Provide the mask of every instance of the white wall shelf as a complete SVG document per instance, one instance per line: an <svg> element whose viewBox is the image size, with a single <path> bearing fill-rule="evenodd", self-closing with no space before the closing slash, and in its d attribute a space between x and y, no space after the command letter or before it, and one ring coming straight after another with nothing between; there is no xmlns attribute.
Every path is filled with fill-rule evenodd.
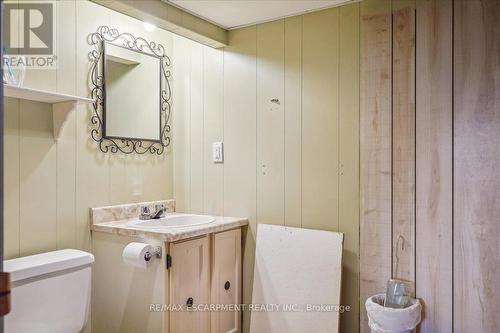
<svg viewBox="0 0 500 333"><path fill-rule="evenodd" d="M86 103L91 103L94 101L92 99L88 98L64 94L45 91L37 89L20 87L10 85L6 84L4 87L4 96L46 103L53 104L65 102Z"/></svg>
<svg viewBox="0 0 500 333"><path fill-rule="evenodd" d="M59 137L60 131L66 120L68 114L75 108L76 104L83 103L93 103L94 101L89 98L64 94L45 91L37 89L18 87L6 84L4 87L4 96L9 97L45 103L52 104L53 118L53 132L56 142Z"/></svg>

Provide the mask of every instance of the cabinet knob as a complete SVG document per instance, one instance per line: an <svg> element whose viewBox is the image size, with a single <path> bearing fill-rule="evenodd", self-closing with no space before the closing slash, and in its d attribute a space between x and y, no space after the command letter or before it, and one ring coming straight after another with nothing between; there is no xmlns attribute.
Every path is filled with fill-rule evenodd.
<svg viewBox="0 0 500 333"><path fill-rule="evenodd" d="M231 285L229 281L226 281L224 285L224 289L227 290L229 290Z"/></svg>
<svg viewBox="0 0 500 333"><path fill-rule="evenodd" d="M190 308L193 306L194 300L192 297L189 297L186 302L187 307Z"/></svg>

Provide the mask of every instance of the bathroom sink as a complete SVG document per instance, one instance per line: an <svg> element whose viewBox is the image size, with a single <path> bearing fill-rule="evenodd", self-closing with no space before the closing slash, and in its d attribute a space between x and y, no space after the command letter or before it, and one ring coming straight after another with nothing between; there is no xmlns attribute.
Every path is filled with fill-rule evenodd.
<svg viewBox="0 0 500 333"><path fill-rule="evenodd" d="M175 227L186 227L207 224L214 222L215 218L211 216L204 215L173 213L174 214L167 214L166 216L159 219L143 220L135 220L128 223L128 225L136 227L152 228Z"/></svg>

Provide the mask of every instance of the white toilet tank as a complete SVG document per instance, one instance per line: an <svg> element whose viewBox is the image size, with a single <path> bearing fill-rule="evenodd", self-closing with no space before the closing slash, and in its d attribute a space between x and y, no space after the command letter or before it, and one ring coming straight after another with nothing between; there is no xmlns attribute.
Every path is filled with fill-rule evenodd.
<svg viewBox="0 0 500 333"><path fill-rule="evenodd" d="M5 333L11 333L78 333L84 328L88 317L91 292L91 266L94 261L94 256L86 252L70 249L65 249L4 261L4 271L11 273L11 294L12 308L10 313L5 318Z"/></svg>

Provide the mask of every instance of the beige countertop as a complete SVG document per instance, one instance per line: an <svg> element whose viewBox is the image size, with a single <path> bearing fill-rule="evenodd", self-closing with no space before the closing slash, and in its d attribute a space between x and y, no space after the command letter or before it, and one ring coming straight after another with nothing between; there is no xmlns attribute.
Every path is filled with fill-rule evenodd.
<svg viewBox="0 0 500 333"><path fill-rule="evenodd" d="M91 230L94 232L102 232L134 237L151 238L169 242L186 239L236 228L248 225L248 219L240 217L231 217L215 216L215 221L210 223L184 227L161 227L153 228L130 225L130 222L138 219L141 211L141 207L148 206L153 212L156 204L160 204L166 207L168 213L173 213L182 214L182 212L176 212L174 199L145 202L124 204L113 206L90 208Z"/></svg>
<svg viewBox="0 0 500 333"><path fill-rule="evenodd" d="M183 227L173 227L149 228L128 225L129 223L137 218L106 222L101 222L92 224L91 230L95 232L103 232L127 236L130 236L144 238L153 238L168 242L178 241L208 234L227 230L248 225L248 218L214 216L216 221L209 223L195 226Z"/></svg>

